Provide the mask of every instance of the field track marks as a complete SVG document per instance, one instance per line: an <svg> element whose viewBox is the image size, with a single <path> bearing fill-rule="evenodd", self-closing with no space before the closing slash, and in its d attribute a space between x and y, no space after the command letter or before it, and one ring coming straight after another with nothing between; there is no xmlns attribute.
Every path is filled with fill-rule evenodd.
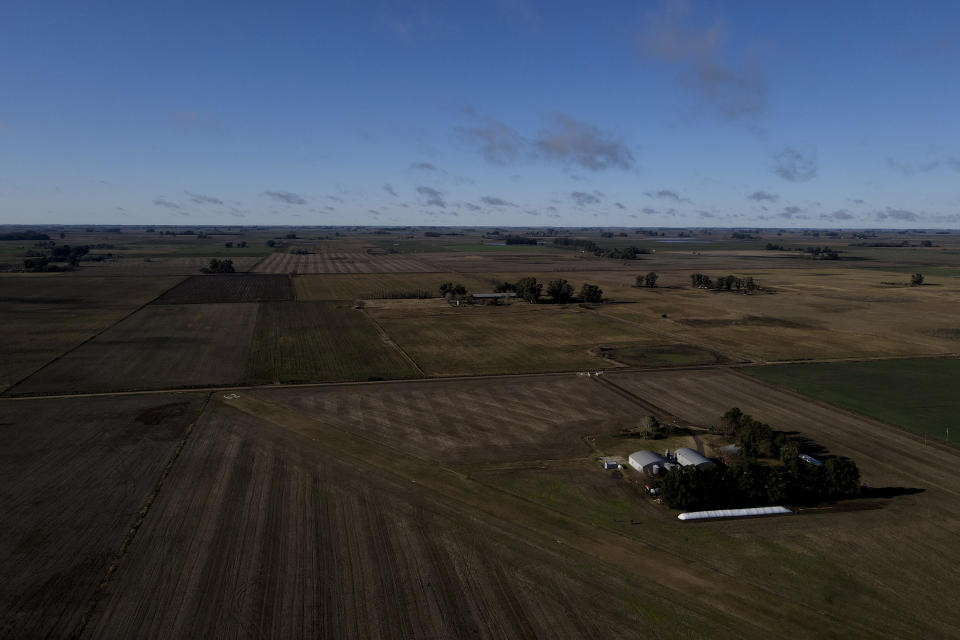
<svg viewBox="0 0 960 640"><path fill-rule="evenodd" d="M88 610L81 619L72 637L79 638L83 633L91 618L96 612L96 607L106 590L111 577L117 570L123 558L144 522L165 481L169 475L176 461L189 439L195 425L201 418L210 400L210 394L204 400L193 422L188 425L183 437L178 443L152 490L141 508L137 513L135 521L131 525L97 589L91 598Z"/></svg>
<svg viewBox="0 0 960 640"><path fill-rule="evenodd" d="M699 606L717 609L739 620L742 632L757 635L774 633L785 625L792 628L829 629L836 620L828 614L735 579L719 571L702 566L640 540L587 524L561 512L495 489L448 468L410 456L397 456L394 450L340 429L323 418L307 416L244 393L240 398L227 402L232 407L323 444L331 454L359 460L386 473L405 478L438 495L467 507L468 511L478 510L504 523L502 527L515 530L519 527L532 534L538 546L562 545L624 571L656 577L663 587L697 600Z"/></svg>
<svg viewBox="0 0 960 640"><path fill-rule="evenodd" d="M0 391L0 395L2 395L24 382L45 368L53 364L74 351L115 327L144 308L153 303L188 278L190 276L184 276L168 288L162 291L157 295L131 311L96 333L50 360L39 367L26 376L9 385Z"/></svg>
<svg viewBox="0 0 960 640"><path fill-rule="evenodd" d="M363 311L364 315L369 319L386 344L394 348L419 374L422 378L427 378L428 376L415 360L395 341L389 336L378 321L371 315Z"/></svg>
<svg viewBox="0 0 960 640"><path fill-rule="evenodd" d="M609 314L603 312L595 309L590 309L590 311L604 317L631 325L641 329L646 332L661 337L695 346L711 352L719 353L733 362L752 363L756 363L761 362L754 358L730 351L722 350L717 349L715 345L691 339L687 336L681 336L668 332L654 329L643 323L634 321Z"/></svg>
<svg viewBox="0 0 960 640"><path fill-rule="evenodd" d="M658 417L663 422L662 417L669 417L669 421L676 425L681 426L699 428L697 425L693 425L683 420L679 417L618 385L611 380L605 377L595 377L593 380L610 388L619 395L636 404Z"/></svg>

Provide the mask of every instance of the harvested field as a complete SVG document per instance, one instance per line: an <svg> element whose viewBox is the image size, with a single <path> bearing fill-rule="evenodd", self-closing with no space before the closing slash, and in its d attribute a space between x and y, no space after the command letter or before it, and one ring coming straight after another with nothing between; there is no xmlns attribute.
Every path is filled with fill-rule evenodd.
<svg viewBox="0 0 960 640"><path fill-rule="evenodd" d="M960 380L960 360L950 358L786 365L745 368L744 372L755 377L897 426L944 441L948 429L956 426L956 419L960 412L960 399L957 395L957 385ZM951 443L960 443L960 428L956 428L951 438Z"/></svg>
<svg viewBox="0 0 960 640"><path fill-rule="evenodd" d="M257 383L338 381L415 377L418 371L377 328L364 313L351 307L328 302L275 302L261 304L246 370L246 380Z"/></svg>
<svg viewBox="0 0 960 640"><path fill-rule="evenodd" d="M149 305L92 340L44 367L8 392L14 394L72 393L235 384L241 381L257 314L258 304L222 303L209 305Z"/></svg>
<svg viewBox="0 0 960 640"><path fill-rule="evenodd" d="M278 252L271 254L256 266L255 271L263 273L309 274L314 273L376 273L423 272L438 271L432 265L421 259L399 254L373 254L361 252L341 252L304 255Z"/></svg>
<svg viewBox="0 0 960 640"><path fill-rule="evenodd" d="M463 284L469 292L491 292L497 281L479 274L437 273L395 274L394 273L349 275L345 274L311 275L298 276L293 279L298 301L351 301L357 299L385 299L396 298L439 297L439 285L448 281Z"/></svg>
<svg viewBox="0 0 960 640"><path fill-rule="evenodd" d="M531 305L520 302L502 306L452 307L440 299L396 304L386 302L368 305L369 312L395 341L429 374L441 375L537 372L603 368L617 365L609 360L590 354L597 346L624 347L631 345L661 345L664 340L636 326L605 317L575 306Z"/></svg>
<svg viewBox="0 0 960 640"><path fill-rule="evenodd" d="M261 256L182 256L174 254L157 254L144 256L130 255L118 260L109 260L102 262L84 263L83 270L86 274L103 276L124 275L155 276L160 275L193 275L200 274L202 269L208 266L213 257L230 257L237 272L250 271L262 258Z"/></svg>
<svg viewBox="0 0 960 640"><path fill-rule="evenodd" d="M262 637L409 638L601 637L614 634L619 627L668 618L682 630L704 622L704 615L651 591L638 594L621 572L591 570L595 560L545 539L532 541L509 525L448 497L426 491L406 477L351 458L306 436L224 407L204 417L150 513L151 524L143 528L111 582L85 634L92 638L134 637L147 638L237 636L252 633ZM733 626L719 613L712 622L721 636Z"/></svg>
<svg viewBox="0 0 960 640"><path fill-rule="evenodd" d="M279 275L243 275L220 274L192 276L168 291L157 300L156 304L193 304L272 301L285 301L293 299L293 289L289 276Z"/></svg>
<svg viewBox="0 0 960 640"><path fill-rule="evenodd" d="M637 406L594 379L571 375L556 377L457 381L347 388L330 388L270 392L270 400L308 415L321 416L357 437L369 438L388 447L434 461L459 464L583 457L592 452L582 438L601 432L619 432L620 427L638 423Z"/></svg>
<svg viewBox="0 0 960 640"><path fill-rule="evenodd" d="M0 451L0 602L0 638L71 637L85 615L96 590L186 430L187 425L195 419L203 396L180 394L118 398L0 401L0 429L4 444Z"/></svg>
<svg viewBox="0 0 960 640"><path fill-rule="evenodd" d="M6 335L0 343L0 391L27 376L51 360L107 328L179 281L178 277L140 278L116 277L90 277L77 274L40 274L36 275L0 275L0 320Z"/></svg>

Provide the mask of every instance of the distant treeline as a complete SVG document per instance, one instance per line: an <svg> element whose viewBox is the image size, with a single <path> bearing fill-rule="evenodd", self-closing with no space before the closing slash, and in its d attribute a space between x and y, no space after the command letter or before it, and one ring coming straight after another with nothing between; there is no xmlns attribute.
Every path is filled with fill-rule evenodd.
<svg viewBox="0 0 960 640"><path fill-rule="evenodd" d="M0 241L33 241L50 240L50 235L31 230L0 234Z"/></svg>
<svg viewBox="0 0 960 640"><path fill-rule="evenodd" d="M570 247L581 248L582 250L591 252L600 257L615 259L632 260L636 259L641 255L650 254L651 250L632 246L624 248L607 248L601 247L594 242L590 240L579 238L560 237L553 240L554 246L563 247Z"/></svg>

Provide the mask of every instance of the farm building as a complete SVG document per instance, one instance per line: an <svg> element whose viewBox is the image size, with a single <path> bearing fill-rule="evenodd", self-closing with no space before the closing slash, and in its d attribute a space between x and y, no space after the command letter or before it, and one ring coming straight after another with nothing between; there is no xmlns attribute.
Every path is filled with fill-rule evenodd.
<svg viewBox="0 0 960 640"><path fill-rule="evenodd" d="M664 457L655 452L647 450L642 450L630 454L628 461L631 467L640 472L648 472L653 473L657 470L667 468L668 462Z"/></svg>
<svg viewBox="0 0 960 640"><path fill-rule="evenodd" d="M675 453L675 458L678 463L683 466L692 466L698 468L704 468L714 466L713 462L696 451L689 448L678 448Z"/></svg>

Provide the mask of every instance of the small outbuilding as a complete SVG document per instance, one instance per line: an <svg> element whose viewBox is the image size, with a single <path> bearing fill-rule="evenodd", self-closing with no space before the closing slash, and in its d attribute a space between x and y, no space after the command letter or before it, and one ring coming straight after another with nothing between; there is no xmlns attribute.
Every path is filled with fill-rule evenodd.
<svg viewBox="0 0 960 640"><path fill-rule="evenodd" d="M631 467L640 472L646 472L653 473L660 469L666 469L668 462L663 456L653 451L647 450L642 450L632 453L628 458L628 462Z"/></svg>
<svg viewBox="0 0 960 640"><path fill-rule="evenodd" d="M690 466L697 468L705 468L714 466L715 463L693 449L685 448L678 448L675 453L676 462L685 467Z"/></svg>

